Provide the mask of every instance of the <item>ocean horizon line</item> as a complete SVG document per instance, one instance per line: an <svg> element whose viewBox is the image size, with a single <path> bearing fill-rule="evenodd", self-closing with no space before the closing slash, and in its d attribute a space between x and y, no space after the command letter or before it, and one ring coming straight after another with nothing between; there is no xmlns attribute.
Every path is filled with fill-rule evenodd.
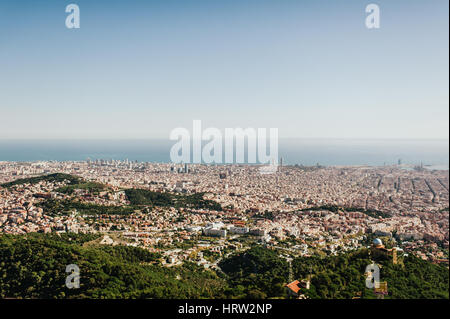
<svg viewBox="0 0 450 319"><path fill-rule="evenodd" d="M414 165L449 165L449 143L445 140L399 140L333 139L289 139L279 138L277 159L282 157L284 165L302 165L312 166L318 163L327 166L353 166L358 165L381 166L399 163ZM138 160L140 162L170 162L170 150L177 141L166 139L144 139L134 140L130 139L118 140L114 139L104 140L100 139L92 140L37 140L0 140L0 161L30 162L41 161L82 161L92 159Z"/></svg>

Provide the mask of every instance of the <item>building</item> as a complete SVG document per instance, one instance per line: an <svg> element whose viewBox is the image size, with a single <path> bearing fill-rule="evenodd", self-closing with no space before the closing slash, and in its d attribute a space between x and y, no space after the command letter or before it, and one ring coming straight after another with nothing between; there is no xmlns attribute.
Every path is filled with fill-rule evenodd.
<svg viewBox="0 0 450 319"><path fill-rule="evenodd" d="M397 249L399 248L395 247L390 249L386 249L382 242L380 238L375 238L373 241L371 248L371 254L374 258L383 257L392 257L392 260L393 264L397 264Z"/></svg>
<svg viewBox="0 0 450 319"><path fill-rule="evenodd" d="M230 228L230 232L234 234L245 234L249 232L249 228L247 227L238 227L234 226Z"/></svg>
<svg viewBox="0 0 450 319"><path fill-rule="evenodd" d="M294 281L286 285L287 291L289 296L298 298L297 297L300 295L300 283L298 280L294 280Z"/></svg>
<svg viewBox="0 0 450 319"><path fill-rule="evenodd" d="M310 289L310 281L308 280L304 280L298 281L300 280L294 280L294 281L286 285L287 290L288 294L290 297L299 298L301 295L300 291L302 290L300 289Z"/></svg>
<svg viewBox="0 0 450 319"><path fill-rule="evenodd" d="M225 230L215 228L211 228L209 227L204 229L204 234L207 236L225 237L226 237L227 233L227 231Z"/></svg>

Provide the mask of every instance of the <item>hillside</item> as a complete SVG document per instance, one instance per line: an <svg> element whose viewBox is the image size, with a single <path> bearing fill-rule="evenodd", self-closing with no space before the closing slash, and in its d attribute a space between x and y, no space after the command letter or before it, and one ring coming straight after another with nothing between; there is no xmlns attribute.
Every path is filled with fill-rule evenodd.
<svg viewBox="0 0 450 319"><path fill-rule="evenodd" d="M62 182L66 181L69 185L73 185L78 184L82 182L82 179L76 176L60 173L55 173L53 174L40 176L15 180L11 182L2 184L1 186L7 188L9 188L13 186L26 184L30 184L32 185L37 184L43 181L50 182Z"/></svg>
<svg viewBox="0 0 450 319"><path fill-rule="evenodd" d="M351 298L362 292L362 298L376 298L372 290L365 288L364 277L365 268L371 261L368 249L362 249L357 251L342 255L323 258L315 257L296 258L293 262L293 268L296 278L306 278L310 271L312 275L310 290L304 293L312 298ZM401 299L424 299L449 298L449 273L446 267L433 264L427 261L422 260L412 255L400 259L398 264L394 265L390 258L374 260L380 267L380 281L387 281L389 294L384 298Z"/></svg>
<svg viewBox="0 0 450 319"><path fill-rule="evenodd" d="M81 202L74 192L77 190L85 191L93 196L98 196L102 192L111 190L107 185L96 182L90 182L76 176L62 173L57 173L53 174L17 180L0 185L6 188L21 185L34 185L44 181L51 183L61 182L65 182L66 186L56 188L54 191L69 196L64 200L47 199L36 204L43 208L47 215L59 215L68 213L76 210L82 214L92 215L101 214L111 214L118 215L129 214L148 206L170 207L199 209L222 210L221 205L215 201L203 199L203 193L189 194L189 195L158 192L142 189L126 189L125 194L130 204L129 206L108 206Z"/></svg>
<svg viewBox="0 0 450 319"><path fill-rule="evenodd" d="M93 244L98 235L54 234L34 234L24 235L0 235L0 297L29 298L252 298L256 299L269 298L287 298L285 286L289 277L289 263L275 251L261 246L255 246L244 252L239 253L222 260L219 264L223 272L208 271L192 263L187 262L182 266L167 268L159 265L159 255L140 248L124 246L105 246ZM364 268L371 262L367 250L363 249L354 252L324 258L314 257L306 257L294 258L292 262L292 273L295 279L304 279L311 273L311 289L302 291L307 297L315 299L327 298L349 299L361 292L361 298L375 298L371 290L365 288ZM388 260L377 261L381 266L381 280L388 282L389 295L385 298L449 298L449 273L446 267L435 265L412 256L401 258L401 263L394 265ZM70 289L65 288L65 267L69 264L77 264L81 270L80 289Z"/></svg>
<svg viewBox="0 0 450 319"><path fill-rule="evenodd" d="M368 249L361 249L356 251L337 256L319 257L297 257L292 260L292 269L293 279L307 279L311 273L311 288L302 290L303 294L314 299L350 299L361 293L361 298L376 298L372 290L365 288L365 270L367 265L372 263ZM256 246L249 250L223 261L220 265L234 287L242 287L240 291L235 288L233 293L247 297L258 296L277 297L281 298L286 297L286 292L278 288L281 281L287 283L289 266L285 259L279 256L276 251ZM384 298L402 299L421 298L434 299L449 298L449 275L448 268L430 263L410 255L400 259L399 265L394 265L389 258L375 261L381 266L381 275L380 280L388 283L389 295Z"/></svg>
<svg viewBox="0 0 450 319"><path fill-rule="evenodd" d="M0 298L218 298L222 297L224 282L215 273L204 270L193 264L188 264L182 267L167 268L149 263L157 260L159 256L139 248L123 246L93 246L83 247L82 243L93 240L96 236L90 235L61 235L28 234L23 236L0 235ZM69 289L65 287L65 267L70 264L77 264L80 269L80 289Z"/></svg>
<svg viewBox="0 0 450 319"><path fill-rule="evenodd" d="M199 209L221 210L221 205L211 200L207 200L203 199L203 193L198 193L190 195L183 195L157 192L141 189L126 189L125 193L132 206L146 206L175 207L179 207Z"/></svg>

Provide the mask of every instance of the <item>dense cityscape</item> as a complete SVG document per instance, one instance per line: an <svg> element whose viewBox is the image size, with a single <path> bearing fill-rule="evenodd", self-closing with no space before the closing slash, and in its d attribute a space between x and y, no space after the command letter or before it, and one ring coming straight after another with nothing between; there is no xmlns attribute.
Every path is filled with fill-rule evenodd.
<svg viewBox="0 0 450 319"><path fill-rule="evenodd" d="M240 165L180 165L108 160L90 160L81 162L36 162L32 163L0 162L0 231L5 234L48 233L72 233L101 234L100 243L106 245L126 245L139 247L162 254L161 263L168 267L192 261L206 268L218 268L218 261L234 252L244 250L254 243L283 250L295 256L334 255L364 247L371 236L389 239L403 254L412 254L430 262L448 264L449 226L449 179L447 170L429 170L422 167L408 168L401 165L378 167L331 167L279 166L274 174L261 174L258 166ZM174 197L201 194L201 200L220 206L198 207L190 205L157 205L133 206L128 193L129 189L141 189L153 194L170 194ZM28 180L35 177L50 176L56 172L78 177L85 184L72 183L64 178ZM80 209L61 206L50 206L45 202L60 203L76 202L85 205ZM111 207L124 208L117 214L108 212ZM96 209L94 214L85 207Z"/></svg>

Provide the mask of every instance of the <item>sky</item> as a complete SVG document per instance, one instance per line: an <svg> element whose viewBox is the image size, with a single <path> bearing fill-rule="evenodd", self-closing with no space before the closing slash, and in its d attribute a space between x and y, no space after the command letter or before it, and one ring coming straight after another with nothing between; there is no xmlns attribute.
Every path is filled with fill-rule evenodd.
<svg viewBox="0 0 450 319"><path fill-rule="evenodd" d="M240 127L265 128L278 128L280 137L314 138L441 139L448 139L449 133L449 13L447 0L396 0L376 1L381 11L380 29L367 29L365 7L372 1L354 0L221 0L108 1L76 0L0 0L0 139L36 139L167 138L174 128L184 127L192 131L192 120L201 120L204 128L215 127L220 129ZM65 7L72 2L80 7L81 29L68 29L65 25L66 16Z"/></svg>

